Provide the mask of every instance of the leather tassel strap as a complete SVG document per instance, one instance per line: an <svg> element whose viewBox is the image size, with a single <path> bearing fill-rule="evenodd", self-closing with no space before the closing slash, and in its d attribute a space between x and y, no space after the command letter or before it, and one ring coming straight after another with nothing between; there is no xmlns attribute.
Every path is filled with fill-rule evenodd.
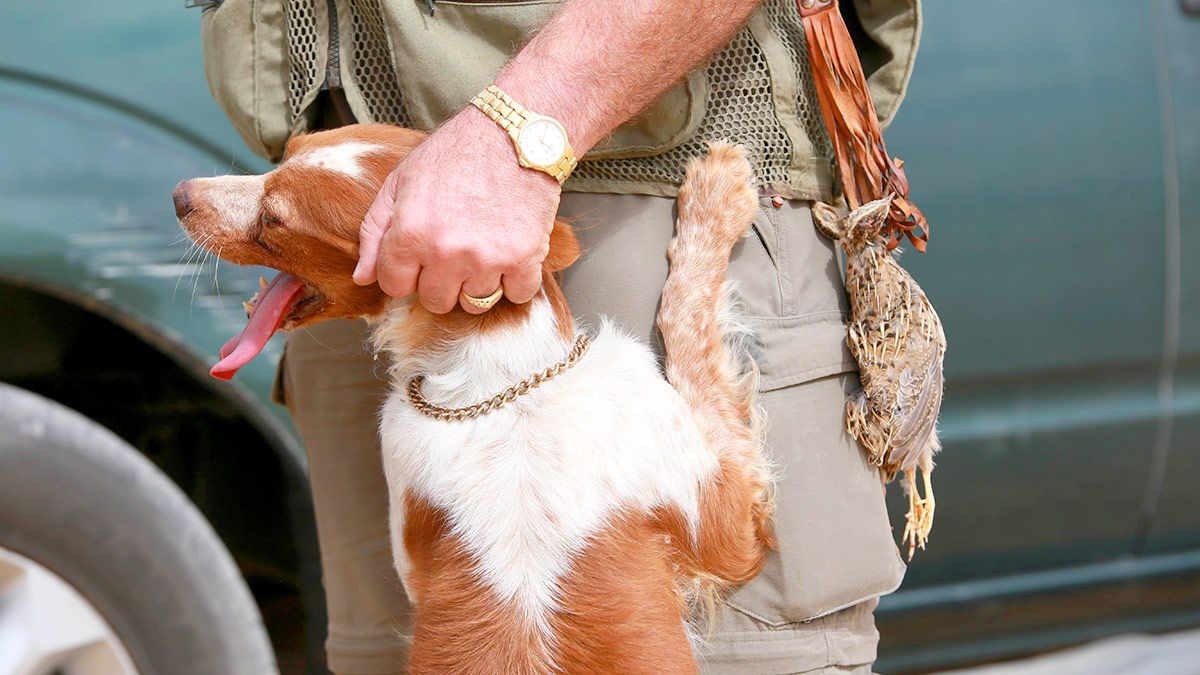
<svg viewBox="0 0 1200 675"><path fill-rule="evenodd" d="M889 248L895 248L906 236L918 251L925 252L929 232L927 222L919 208L908 199L909 188L901 160L888 155L860 61L836 0L797 0L806 36L807 47L822 115L834 149L839 173L849 208L854 209L865 203L891 195L892 201L886 224Z"/></svg>

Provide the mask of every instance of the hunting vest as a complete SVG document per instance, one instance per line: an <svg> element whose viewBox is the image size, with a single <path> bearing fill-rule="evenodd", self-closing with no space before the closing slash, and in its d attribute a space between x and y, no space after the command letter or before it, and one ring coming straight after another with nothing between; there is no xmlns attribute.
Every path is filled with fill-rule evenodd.
<svg viewBox="0 0 1200 675"><path fill-rule="evenodd" d="M341 87L356 118L429 130L465 106L488 84L520 44L556 11L562 0L223 0L204 9L202 25L206 73L213 93L253 152L273 161L281 159L287 139L310 128L315 116L313 103L323 88ZM587 154L566 184L565 190L674 196L689 159L705 153L708 140L727 139L747 146L761 186L786 198L829 200L833 193L834 155L818 107L805 45L805 35L795 0L765 0L744 27L706 66L694 72ZM921 33L918 0L855 0L843 9L866 73L879 119L886 126L902 100Z"/></svg>

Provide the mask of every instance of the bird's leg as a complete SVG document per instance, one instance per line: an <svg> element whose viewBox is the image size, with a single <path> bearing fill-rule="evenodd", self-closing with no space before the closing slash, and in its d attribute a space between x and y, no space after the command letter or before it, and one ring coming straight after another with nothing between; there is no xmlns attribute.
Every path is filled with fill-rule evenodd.
<svg viewBox="0 0 1200 675"><path fill-rule="evenodd" d="M905 470L904 487L909 502L906 514L906 524L902 539L902 544L908 544L907 560L911 561L915 552L916 544L918 497L914 470Z"/></svg>
<svg viewBox="0 0 1200 675"><path fill-rule="evenodd" d="M906 516L906 525L902 541L908 545L908 558L911 562L917 548L924 550L932 527L935 504L931 484L931 471L921 467L926 497L922 498L917 488L915 470L905 470L905 482L904 487L909 499L909 507Z"/></svg>
<svg viewBox="0 0 1200 675"><path fill-rule="evenodd" d="M925 493L923 501L925 505L925 510L921 524L922 542L921 547L924 551L924 541L927 541L932 528L935 510L935 500L931 480L932 468L921 467L921 470Z"/></svg>

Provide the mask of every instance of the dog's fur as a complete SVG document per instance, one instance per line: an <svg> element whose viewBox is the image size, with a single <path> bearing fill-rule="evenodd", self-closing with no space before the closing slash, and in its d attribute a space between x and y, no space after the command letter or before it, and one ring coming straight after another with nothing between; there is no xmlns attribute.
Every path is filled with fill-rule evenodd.
<svg viewBox="0 0 1200 675"><path fill-rule="evenodd" d="M479 402L565 357L577 331L553 273L570 265L580 252L570 226L556 222L540 293L524 306L504 301L483 315L428 313L412 300L388 300L376 286L358 287L350 279L358 254L358 225L388 172L422 137L418 132L380 125L360 125L299 137L289 145L287 161L265 176L192 179L176 191L182 225L192 237L228 261L279 268L307 281L305 295L281 323L286 330L333 318L366 317L375 323L374 346L391 355L391 394L380 416L384 463L390 494L395 563L415 608L411 672L532 673L683 673L696 671L687 628L698 600L755 576L770 545L768 475L762 458L751 376L726 338L724 281L730 250L748 226L758 202L742 149L722 143L692 166L679 198L679 223L658 321L667 355L665 381L650 349L605 323L578 364L507 405L477 418L447 422L420 415L404 392L413 375L423 375L425 397L450 408Z"/></svg>

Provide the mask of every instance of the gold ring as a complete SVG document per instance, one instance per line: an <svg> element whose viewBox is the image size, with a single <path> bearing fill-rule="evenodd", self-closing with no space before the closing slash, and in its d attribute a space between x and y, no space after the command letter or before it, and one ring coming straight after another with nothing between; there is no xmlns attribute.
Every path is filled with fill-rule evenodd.
<svg viewBox="0 0 1200 675"><path fill-rule="evenodd" d="M495 292L484 298L478 298L470 295L463 291L460 292L460 298L464 301L475 307L485 310L492 308L504 296L504 290L502 284Z"/></svg>

